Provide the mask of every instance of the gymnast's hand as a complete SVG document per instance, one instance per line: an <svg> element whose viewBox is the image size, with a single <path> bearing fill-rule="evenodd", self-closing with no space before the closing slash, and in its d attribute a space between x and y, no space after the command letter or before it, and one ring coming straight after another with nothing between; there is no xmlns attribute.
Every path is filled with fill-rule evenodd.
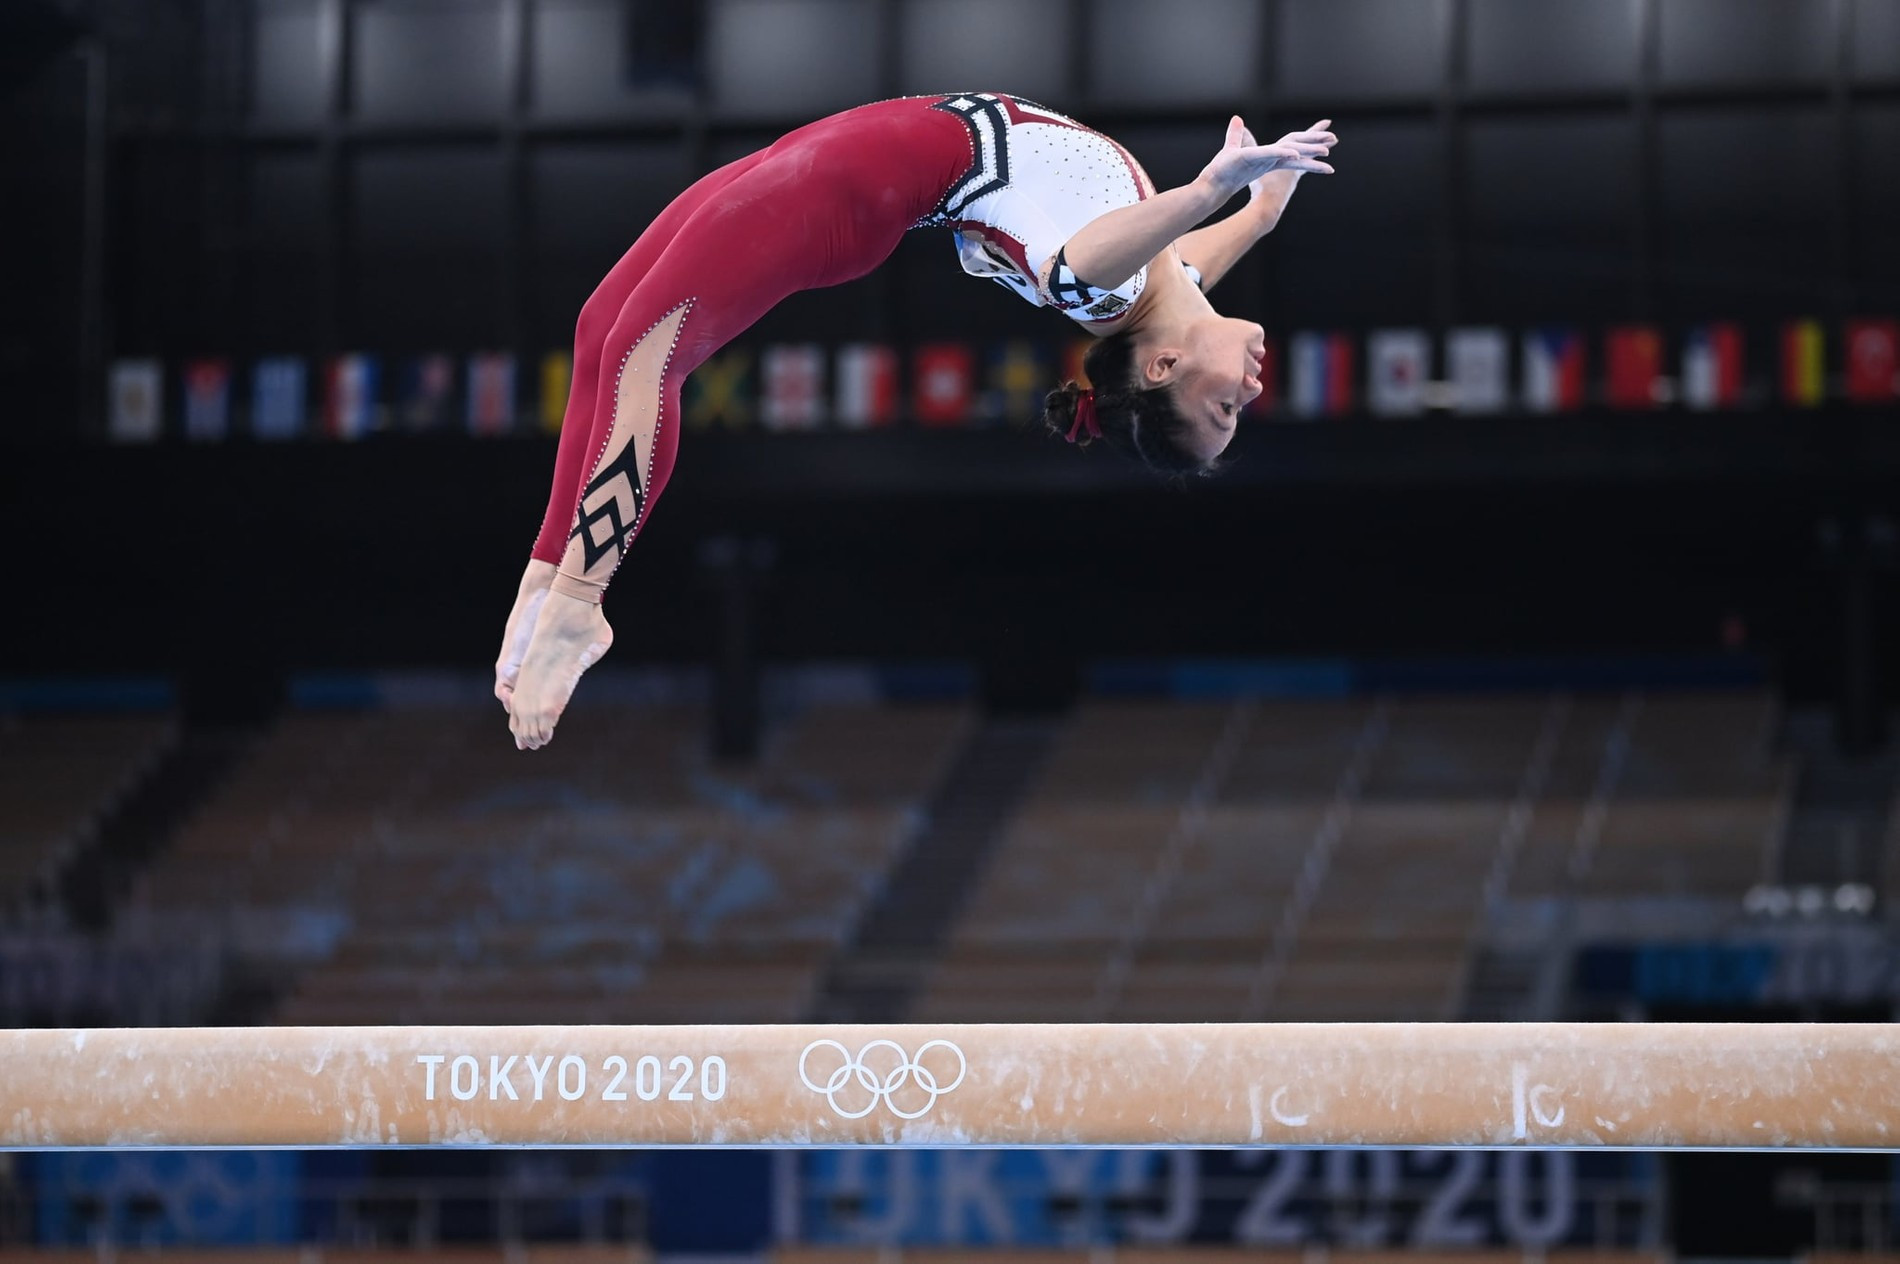
<svg viewBox="0 0 1900 1264"><path fill-rule="evenodd" d="M1283 167L1249 183L1249 202L1246 212L1254 222L1257 231L1263 234L1274 229L1291 198L1304 170ZM1237 116L1229 124L1228 143L1233 144L1237 133L1243 146L1252 146L1256 144L1251 132ZM1303 134L1330 134L1330 119L1322 119L1311 126L1306 133L1293 133L1282 139L1283 145Z"/></svg>
<svg viewBox="0 0 1900 1264"><path fill-rule="evenodd" d="M505 709L509 709L520 668L557 568L549 562L530 559L518 587L517 596L506 623L502 645L496 661L494 693Z"/></svg>
<svg viewBox="0 0 1900 1264"><path fill-rule="evenodd" d="M1334 134L1324 129L1331 120L1323 120L1312 129L1288 134L1273 144L1259 145L1238 115L1230 120L1224 146L1199 176L1199 181L1210 187L1222 202L1244 187L1250 189L1250 198L1261 196L1260 180L1271 173L1283 171L1296 173L1315 172L1331 174L1334 170L1325 160L1336 141Z"/></svg>

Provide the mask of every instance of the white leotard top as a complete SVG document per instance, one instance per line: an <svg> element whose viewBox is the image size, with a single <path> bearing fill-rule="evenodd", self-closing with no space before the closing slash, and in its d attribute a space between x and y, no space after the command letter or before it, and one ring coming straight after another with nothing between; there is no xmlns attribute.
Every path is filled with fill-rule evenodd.
<svg viewBox="0 0 1900 1264"><path fill-rule="evenodd" d="M960 261L967 274L991 278L1035 305L1054 307L1082 323L1105 323L1121 318L1146 286L1146 266L1110 290L1083 284L1054 261L1068 239L1094 218L1147 197L1139 167L1121 145L1066 116L1008 95L973 93L946 97L934 107L958 114L969 128L975 156L971 168L947 192L938 210L924 222L952 227Z"/></svg>

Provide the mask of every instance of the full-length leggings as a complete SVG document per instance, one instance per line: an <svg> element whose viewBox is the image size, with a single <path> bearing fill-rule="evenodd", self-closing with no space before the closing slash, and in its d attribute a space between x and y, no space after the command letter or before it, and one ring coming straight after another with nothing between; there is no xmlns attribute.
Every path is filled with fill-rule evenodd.
<svg viewBox="0 0 1900 1264"><path fill-rule="evenodd" d="M597 601L668 478L679 444L681 383L688 373L789 294L861 277L890 255L905 231L929 214L973 160L969 131L957 115L930 107L940 98L910 98L865 106L815 122L699 180L660 213L584 304L576 328L572 380L548 507L532 556L558 565L555 590Z"/></svg>

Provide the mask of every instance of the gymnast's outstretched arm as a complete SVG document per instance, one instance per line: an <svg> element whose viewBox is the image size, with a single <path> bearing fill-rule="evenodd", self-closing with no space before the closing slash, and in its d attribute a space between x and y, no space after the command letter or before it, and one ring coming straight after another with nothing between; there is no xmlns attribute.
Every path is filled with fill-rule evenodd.
<svg viewBox="0 0 1900 1264"><path fill-rule="evenodd" d="M1099 290L1118 287L1243 188L1272 172L1283 170L1333 172L1323 159L1334 139L1328 131L1294 133L1271 145L1252 144L1252 135L1231 125L1225 145L1194 181L1100 215L1070 237L1061 251L1062 261L1075 278Z"/></svg>
<svg viewBox="0 0 1900 1264"><path fill-rule="evenodd" d="M1249 204L1225 219L1182 235L1175 244L1183 261L1199 272L1203 292L1209 291L1255 243L1274 229L1304 170L1284 166L1249 183ZM1282 137L1282 145L1310 140L1324 144L1328 152L1336 139L1328 129L1331 121L1322 119L1306 131ZM1230 147L1253 147L1257 141L1238 115L1229 122L1226 144Z"/></svg>

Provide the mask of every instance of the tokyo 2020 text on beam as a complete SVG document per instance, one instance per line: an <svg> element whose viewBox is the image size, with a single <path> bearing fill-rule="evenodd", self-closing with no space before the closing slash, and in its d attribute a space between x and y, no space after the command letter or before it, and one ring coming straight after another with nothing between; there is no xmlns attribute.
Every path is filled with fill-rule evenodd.
<svg viewBox="0 0 1900 1264"><path fill-rule="evenodd" d="M858 1144L940 1146L1455 1146L1900 1148L1900 1028L1880 1025L1443 1024L393 1027L38 1030L0 1032L0 1146L19 1148L170 1146L785 1146Z"/></svg>

